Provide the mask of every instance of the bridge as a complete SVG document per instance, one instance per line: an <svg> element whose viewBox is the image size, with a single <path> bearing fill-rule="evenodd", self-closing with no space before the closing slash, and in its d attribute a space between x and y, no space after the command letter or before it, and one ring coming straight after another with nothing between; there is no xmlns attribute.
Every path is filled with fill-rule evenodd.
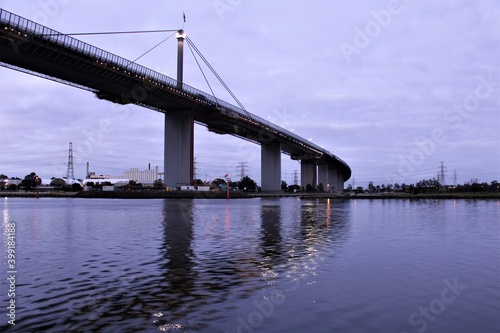
<svg viewBox="0 0 500 333"><path fill-rule="evenodd" d="M193 180L194 122L203 125L215 133L232 135L261 145L261 186L263 191L278 191L281 186L281 152L301 162L301 186L311 185L315 187L319 184L338 190L343 188L343 183L351 177L351 169L345 162L330 152L297 135L247 111L183 83L182 76L183 42L186 37L182 30L177 32L178 48L178 67L177 80L133 62L4 10L0 8L0 65L12 69L86 90L95 94L98 98L120 104L134 104L160 112L165 114L164 173L166 186L173 187L191 184Z"/></svg>

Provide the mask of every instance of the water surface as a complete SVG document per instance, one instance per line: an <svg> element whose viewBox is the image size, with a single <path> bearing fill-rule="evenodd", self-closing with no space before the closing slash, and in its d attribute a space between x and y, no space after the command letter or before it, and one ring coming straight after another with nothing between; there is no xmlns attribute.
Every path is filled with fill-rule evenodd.
<svg viewBox="0 0 500 333"><path fill-rule="evenodd" d="M1 207L3 214L3 249L7 249L6 231L8 222L16 224L16 326L7 325L6 308L8 304L7 264L6 251L2 259L1 312L1 330L10 332L381 332L500 332L500 201L432 200L349 200L251 199L229 200L191 199L124 200L59 198L1 198Z"/></svg>

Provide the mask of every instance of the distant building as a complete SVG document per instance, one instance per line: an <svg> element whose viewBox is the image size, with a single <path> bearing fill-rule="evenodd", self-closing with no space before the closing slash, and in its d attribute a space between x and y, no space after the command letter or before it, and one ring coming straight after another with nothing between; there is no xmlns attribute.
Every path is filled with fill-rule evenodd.
<svg viewBox="0 0 500 333"><path fill-rule="evenodd" d="M10 184L18 185L23 181L20 179L13 179L3 178L1 179L0 180L0 188L7 188Z"/></svg>
<svg viewBox="0 0 500 333"><path fill-rule="evenodd" d="M160 174L158 169L158 165L153 169L148 169L140 172L138 168L132 168L129 170L124 172L122 179L123 178L128 178L128 179L136 181L138 183L152 183L160 178Z"/></svg>
<svg viewBox="0 0 500 333"><path fill-rule="evenodd" d="M152 184L159 179L164 174L159 172L158 165L153 169L148 169L140 172L138 168L132 168L124 172L123 175L113 176L115 175L97 175L93 172L87 171L88 177L84 180L84 184L89 181L96 183L105 181L109 181L114 184L118 181L122 182L126 179L128 184L128 181L135 181L136 183L147 184Z"/></svg>
<svg viewBox="0 0 500 333"><path fill-rule="evenodd" d="M112 188L114 188L129 184L129 179L109 178L98 178L99 176L97 177L89 178L82 180L82 182L83 190L86 191L91 190L93 186L86 185L89 183L93 183L95 185L97 185L105 183L110 183ZM108 186L106 190L110 190ZM102 187L106 186L108 185L105 185Z"/></svg>

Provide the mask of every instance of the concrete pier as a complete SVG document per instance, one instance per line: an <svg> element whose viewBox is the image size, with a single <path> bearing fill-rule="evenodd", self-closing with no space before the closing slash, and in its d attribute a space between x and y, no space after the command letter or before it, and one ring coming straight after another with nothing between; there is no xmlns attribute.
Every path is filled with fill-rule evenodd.
<svg viewBox="0 0 500 333"><path fill-rule="evenodd" d="M273 142L268 144L261 144L261 180L262 182L261 187L263 191L281 191L281 144L278 142Z"/></svg>
<svg viewBox="0 0 500 333"><path fill-rule="evenodd" d="M301 186L305 189L308 184L312 186L314 188L316 188L317 182L317 161L315 160L302 160L301 163Z"/></svg>
<svg viewBox="0 0 500 333"><path fill-rule="evenodd" d="M324 192L325 191L329 190L328 186L329 184L328 165L329 164L323 163L319 163L318 166L318 185L321 184L322 184Z"/></svg>
<svg viewBox="0 0 500 333"><path fill-rule="evenodd" d="M164 140L165 146L164 155L165 185L169 187L178 187L182 185L189 185L192 183L193 161L194 151L193 138L194 124L192 115L190 111L170 111L165 114L165 135Z"/></svg>
<svg viewBox="0 0 500 333"><path fill-rule="evenodd" d="M328 172L329 186L328 190L333 190L331 191L335 192L339 190L339 186L337 183L337 170L335 167L329 166L328 168Z"/></svg>

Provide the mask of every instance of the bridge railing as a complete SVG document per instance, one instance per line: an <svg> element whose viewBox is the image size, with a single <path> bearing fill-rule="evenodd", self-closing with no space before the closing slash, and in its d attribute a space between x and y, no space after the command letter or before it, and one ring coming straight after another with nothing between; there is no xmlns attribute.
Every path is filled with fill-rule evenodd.
<svg viewBox="0 0 500 333"><path fill-rule="evenodd" d="M178 83L177 80L121 57L69 36L7 11L0 9L0 22L8 27L15 28L18 32L32 35L52 43L93 58L96 61L140 77L149 79L161 84L176 88ZM202 96L207 101L227 110L234 112L240 117L257 125L266 130L271 130L277 134L292 140L306 148L311 149L323 154L338 158L323 148L293 133L241 108L215 97L188 85L182 84L182 92L190 95L195 98Z"/></svg>

